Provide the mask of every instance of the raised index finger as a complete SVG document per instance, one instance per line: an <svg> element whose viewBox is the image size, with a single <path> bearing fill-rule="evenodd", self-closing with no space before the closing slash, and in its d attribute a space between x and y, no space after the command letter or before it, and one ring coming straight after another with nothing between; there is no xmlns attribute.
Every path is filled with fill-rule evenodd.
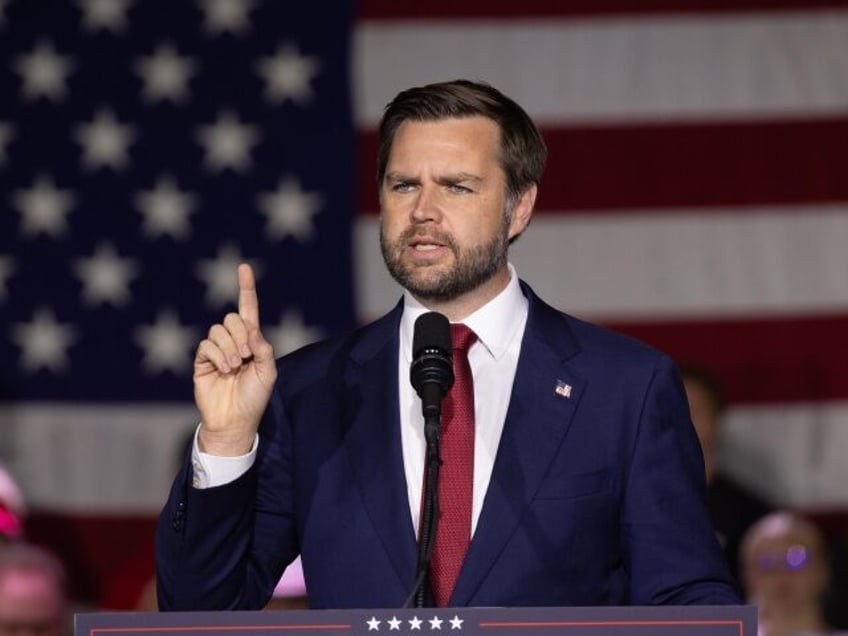
<svg viewBox="0 0 848 636"><path fill-rule="evenodd" d="M259 327L259 307L258 298L253 271L249 264L243 263L238 266L238 278L239 290L238 311L241 318L251 326Z"/></svg>

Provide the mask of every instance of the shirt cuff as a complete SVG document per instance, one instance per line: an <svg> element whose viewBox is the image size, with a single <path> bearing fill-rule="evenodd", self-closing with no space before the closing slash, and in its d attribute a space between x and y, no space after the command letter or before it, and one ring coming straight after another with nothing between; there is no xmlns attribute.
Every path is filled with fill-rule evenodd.
<svg viewBox="0 0 848 636"><path fill-rule="evenodd" d="M205 489L227 484L234 481L248 471L254 463L258 446L258 433L249 452L245 455L230 457L213 455L200 451L198 441L199 425L195 432L191 460L193 472L192 486L197 489Z"/></svg>

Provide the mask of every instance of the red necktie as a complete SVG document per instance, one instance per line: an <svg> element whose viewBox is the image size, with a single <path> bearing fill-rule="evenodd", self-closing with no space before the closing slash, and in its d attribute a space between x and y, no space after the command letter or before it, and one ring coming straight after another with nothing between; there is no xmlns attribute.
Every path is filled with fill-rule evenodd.
<svg viewBox="0 0 848 636"><path fill-rule="evenodd" d="M442 463L440 469L438 495L439 517L431 565L431 586L437 606L444 607L451 596L471 538L471 518L474 454L474 397L473 380L467 354L470 347L477 339L476 334L464 324L451 324L455 382L445 398L442 409L440 444Z"/></svg>

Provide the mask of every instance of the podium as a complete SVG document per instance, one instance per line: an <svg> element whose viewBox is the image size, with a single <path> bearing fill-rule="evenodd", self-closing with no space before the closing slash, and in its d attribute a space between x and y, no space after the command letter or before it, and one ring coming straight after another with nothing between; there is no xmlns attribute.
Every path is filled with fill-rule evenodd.
<svg viewBox="0 0 848 636"><path fill-rule="evenodd" d="M472 636L757 636L757 609L752 606L664 606L657 607L502 608L461 608L247 611L148 613L104 613L76 614L74 624L74 636L173 636L177 635L256 636Z"/></svg>

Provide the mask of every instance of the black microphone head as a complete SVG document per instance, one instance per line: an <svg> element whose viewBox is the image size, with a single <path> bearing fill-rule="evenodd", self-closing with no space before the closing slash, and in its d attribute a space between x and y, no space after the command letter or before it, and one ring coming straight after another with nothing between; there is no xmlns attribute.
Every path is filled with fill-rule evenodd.
<svg viewBox="0 0 848 636"><path fill-rule="evenodd" d="M450 323L444 315L436 312L429 312L420 316L415 322L413 338L413 358L410 370L410 381L421 399L424 417L438 416L441 408L441 401L454 382L452 359L452 345Z"/></svg>
<svg viewBox="0 0 848 636"><path fill-rule="evenodd" d="M450 323L444 315L437 312L427 312L418 317L414 324L413 343L413 360L421 355L423 349L435 348L440 349L450 356L452 351L452 345Z"/></svg>

